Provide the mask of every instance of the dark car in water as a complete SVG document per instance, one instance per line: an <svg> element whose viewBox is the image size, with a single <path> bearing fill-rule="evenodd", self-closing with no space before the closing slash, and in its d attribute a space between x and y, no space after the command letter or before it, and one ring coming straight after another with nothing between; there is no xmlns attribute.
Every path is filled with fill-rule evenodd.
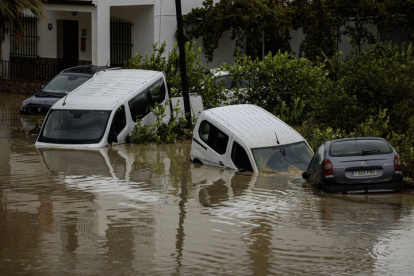
<svg viewBox="0 0 414 276"><path fill-rule="evenodd" d="M91 78L100 71L108 69L108 67L104 66L85 65L83 66L78 66L66 69L61 72L48 83L37 93L29 98L24 100L20 108L19 113L21 114L42 115L46 115L52 105L60 99Z"/></svg>
<svg viewBox="0 0 414 276"><path fill-rule="evenodd" d="M389 191L401 191L403 186L403 181L401 163L399 156L390 144L384 138L370 137L361 137L357 138L346 138L327 141L321 145L315 153L309 164L307 170L301 175L309 184L326 192L366 192Z"/></svg>

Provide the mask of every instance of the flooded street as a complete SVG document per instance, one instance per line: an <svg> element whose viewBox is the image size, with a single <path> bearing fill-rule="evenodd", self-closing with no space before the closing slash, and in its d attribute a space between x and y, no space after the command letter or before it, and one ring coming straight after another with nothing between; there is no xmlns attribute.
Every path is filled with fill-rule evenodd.
<svg viewBox="0 0 414 276"><path fill-rule="evenodd" d="M128 144L96 150L37 149L34 145L35 136L24 132L33 128L40 117L18 115L18 108L27 95L0 94L4 98L0 103L0 275L298 275L306 274L323 275L410 275L414 270L414 195L409 192L389 194L333 195L318 193L305 185L300 174L256 175L194 164L189 161L190 144L160 145L142 145Z"/></svg>

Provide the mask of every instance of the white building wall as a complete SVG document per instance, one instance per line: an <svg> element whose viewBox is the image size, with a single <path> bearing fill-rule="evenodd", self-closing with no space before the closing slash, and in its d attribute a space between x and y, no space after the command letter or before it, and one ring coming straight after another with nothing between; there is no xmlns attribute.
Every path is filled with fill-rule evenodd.
<svg viewBox="0 0 414 276"><path fill-rule="evenodd" d="M110 17L116 17L133 23L132 30L132 56L139 52L141 55L152 54L152 45L157 42L159 44L166 42L166 56L173 49L176 38L177 23L175 1L169 0L92 0L93 5L77 5L45 4L45 19L38 24L39 39L38 44L38 55L43 58L49 58L54 59L62 57L58 24L59 20L77 20L79 25L79 61L88 61L96 65L106 65L110 57ZM224 34L220 42L220 48L214 52L214 60L208 63L203 54L202 62L209 68L213 68L225 62L232 63L234 59L235 42L230 39L230 32ZM292 51L298 56L299 48L304 36L302 30L291 31L291 41ZM201 7L203 0L181 0L183 15L187 14L194 8ZM339 50L344 52L344 56L353 49L348 41L344 36L339 46ZM8 60L10 49L10 43L7 38L3 46L3 59ZM86 47L82 52L81 43L82 39L86 41ZM376 27L372 25L368 28L376 35ZM202 46L201 40L196 42L195 49ZM47 29L50 23L53 29Z"/></svg>
<svg viewBox="0 0 414 276"><path fill-rule="evenodd" d="M93 17L92 23L96 30L97 31L92 34L97 36L92 38L92 47L93 49L92 62L94 65L103 66L110 63L110 6L107 0L99 0L99 4L97 5L96 16L97 17Z"/></svg>
<svg viewBox="0 0 414 276"><path fill-rule="evenodd" d="M155 6L155 27L154 29L155 33L154 42L162 43L166 41L166 53L171 52L174 46L177 41L175 35L177 28L176 8L175 1L169 0L157 0ZM235 42L230 39L230 33L226 33L220 41L220 48L214 52L214 60L209 63L202 53L202 62L209 68L214 68L224 63L232 63L234 59ZM182 10L182 14L184 15L188 13L193 9L202 6L202 0L181 0ZM202 46L201 40L196 42L195 49Z"/></svg>
<svg viewBox="0 0 414 276"><path fill-rule="evenodd" d="M78 34L79 32L79 60L84 61L92 61L92 41L91 37L92 32L91 25L91 12L61 11L52 10L56 7L48 7L45 13L45 17L46 19L38 23L38 34L39 38L38 45L38 55L43 58L61 58L62 56L61 48L58 42L61 38L59 40L59 35L61 35L58 22L60 20L71 20L78 21L79 27ZM82 36L82 30L85 30L86 51L81 51L80 39ZM52 29L49 31L49 24L51 24Z"/></svg>
<svg viewBox="0 0 414 276"><path fill-rule="evenodd" d="M143 54L152 52L152 45L154 42L154 5L143 5L141 6L131 6L111 7L111 17L122 19L132 23L132 44L133 44L131 52L133 57L137 53Z"/></svg>
<svg viewBox="0 0 414 276"><path fill-rule="evenodd" d="M291 39L290 43L293 54L294 54L299 57L300 51L300 46L303 41L305 37L305 36L302 29L297 29L299 30L291 30L290 33ZM340 41L338 45L338 51L343 53L342 54L339 58L344 58L351 53L354 49L352 45L349 40L349 36L342 36ZM367 24L366 26L367 30L371 33L376 37L377 37L377 27L373 24ZM361 50L367 49L367 48L371 45L366 43L362 45L361 46ZM343 33L345 30L345 26L340 28L340 32ZM354 23L355 22L351 22L348 24L353 25Z"/></svg>

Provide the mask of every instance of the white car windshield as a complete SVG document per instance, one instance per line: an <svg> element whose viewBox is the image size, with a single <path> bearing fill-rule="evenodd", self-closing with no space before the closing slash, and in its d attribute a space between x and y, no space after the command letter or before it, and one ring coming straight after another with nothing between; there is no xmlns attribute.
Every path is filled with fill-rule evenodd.
<svg viewBox="0 0 414 276"><path fill-rule="evenodd" d="M104 134L111 111L81 110L51 110L46 119L38 140L40 142L67 144L88 144L100 142Z"/></svg>
<svg viewBox="0 0 414 276"><path fill-rule="evenodd" d="M69 75L65 74L61 74L59 75L58 75L45 86L42 90L44 92L51 94L55 93L58 94L67 94L71 92L76 88L85 82L90 79L90 77L84 76Z"/></svg>
<svg viewBox="0 0 414 276"><path fill-rule="evenodd" d="M312 151L309 147L305 142L293 143L295 144L280 145L272 147L259 148L251 149L257 166L260 173L272 171L280 172L301 171L305 171L313 155Z"/></svg>

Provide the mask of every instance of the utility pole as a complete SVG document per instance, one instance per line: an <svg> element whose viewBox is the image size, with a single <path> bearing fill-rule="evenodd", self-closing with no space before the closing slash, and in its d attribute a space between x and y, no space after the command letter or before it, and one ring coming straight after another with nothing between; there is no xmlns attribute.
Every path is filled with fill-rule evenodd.
<svg viewBox="0 0 414 276"><path fill-rule="evenodd" d="M185 46L184 42L183 23L182 17L181 0L175 0L176 8L177 27L178 31L178 40L180 59L181 78L182 86L182 90L184 102L184 107L185 115L187 122L188 126L191 126L191 113L189 96L188 89L188 82L186 68Z"/></svg>

